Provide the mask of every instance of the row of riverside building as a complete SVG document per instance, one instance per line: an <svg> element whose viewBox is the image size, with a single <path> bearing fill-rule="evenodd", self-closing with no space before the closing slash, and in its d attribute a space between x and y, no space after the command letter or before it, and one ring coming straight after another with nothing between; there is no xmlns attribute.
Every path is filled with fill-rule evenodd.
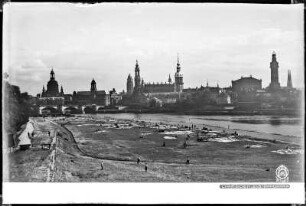
<svg viewBox="0 0 306 206"><path fill-rule="evenodd" d="M251 76L247 77L241 77L240 79L232 81L230 87L221 88L218 84L214 87L207 85L194 88L184 88L183 74L181 72L181 66L178 57L177 59L176 70L174 74L174 80L173 82L170 73L166 82L156 83L145 82L140 75L140 67L137 60L136 61L134 78L129 74L127 78L126 87L126 92L117 93L115 88L108 92L104 90L97 90L97 85L94 79L91 82L89 91L74 91L73 94L64 94L63 87L59 88L53 69L51 70L49 82L47 84L47 90L43 87L42 93L37 95L38 99L39 105L88 105L93 104L106 106L123 105L127 106L136 105L145 105L157 107L162 107L165 105L174 104L180 102L199 102L199 104L226 105L233 105L237 107L251 107L260 103L260 108L270 108L276 106L275 98L290 105L290 101L294 100L301 95L301 91L293 88L292 83L291 72L288 70L288 75L287 86L281 87L279 80L279 65L276 58L276 53L273 52L270 64L271 74L271 82L267 88L262 88L262 80Z"/></svg>

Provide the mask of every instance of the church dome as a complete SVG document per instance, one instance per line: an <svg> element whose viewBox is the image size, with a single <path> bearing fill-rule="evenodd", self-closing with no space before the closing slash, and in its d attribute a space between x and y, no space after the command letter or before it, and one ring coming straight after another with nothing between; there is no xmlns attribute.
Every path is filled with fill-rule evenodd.
<svg viewBox="0 0 306 206"><path fill-rule="evenodd" d="M58 96L59 94L58 82L55 79L55 74L53 70L53 68L50 73L50 79L47 84L47 88L46 95L49 96Z"/></svg>

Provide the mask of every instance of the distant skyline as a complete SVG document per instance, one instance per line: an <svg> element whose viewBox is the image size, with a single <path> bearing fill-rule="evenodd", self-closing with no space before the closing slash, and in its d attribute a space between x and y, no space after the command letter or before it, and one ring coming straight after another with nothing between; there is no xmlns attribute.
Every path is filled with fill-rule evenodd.
<svg viewBox="0 0 306 206"><path fill-rule="evenodd" d="M139 63L141 77L147 82L166 82L170 73L173 80L176 69L177 54L179 53L182 74L184 75L184 88L205 86L207 82L212 86L227 87L231 85L231 81L251 75L255 78L262 79L263 87L267 87L270 82L270 66L272 51L276 52L279 65L279 78L281 86L287 86L287 71L291 70L293 87L304 88L304 54L303 5L217 4L210 4L138 3L104 3L91 5L66 3L5 3L4 8L3 72L8 72L10 83L20 86L22 92L28 92L32 95L40 93L49 80L51 68L55 70L55 77L59 84L63 86L65 94L80 90L90 90L90 81L94 78L97 83L97 89L109 91L114 88L118 91L126 90L126 81L129 73L134 77L136 58Z"/></svg>

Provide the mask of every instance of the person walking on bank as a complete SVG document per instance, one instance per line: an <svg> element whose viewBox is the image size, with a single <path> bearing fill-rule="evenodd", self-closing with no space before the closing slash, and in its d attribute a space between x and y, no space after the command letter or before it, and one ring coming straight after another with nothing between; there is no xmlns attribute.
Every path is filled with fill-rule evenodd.
<svg viewBox="0 0 306 206"><path fill-rule="evenodd" d="M147 172L148 168L147 162L145 165L145 172Z"/></svg>
<svg viewBox="0 0 306 206"><path fill-rule="evenodd" d="M140 162L140 158L138 156L137 160L137 164L141 163Z"/></svg>
<svg viewBox="0 0 306 206"><path fill-rule="evenodd" d="M189 162L189 157L187 155L186 165L189 165L190 161Z"/></svg>
<svg viewBox="0 0 306 206"><path fill-rule="evenodd" d="M101 163L101 170L103 170L104 169L103 164L103 160Z"/></svg>

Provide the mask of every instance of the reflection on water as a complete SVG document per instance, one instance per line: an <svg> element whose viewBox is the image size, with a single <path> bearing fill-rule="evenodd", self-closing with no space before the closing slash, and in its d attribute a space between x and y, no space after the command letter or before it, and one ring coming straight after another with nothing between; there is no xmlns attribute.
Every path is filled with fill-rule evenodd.
<svg viewBox="0 0 306 206"><path fill-rule="evenodd" d="M262 124L279 125L297 125L301 124L301 119L296 118L292 118L274 117L268 117L265 119L252 119L244 118L234 119L230 119L231 122L243 123L248 124ZM212 119L210 120L221 121L225 121L222 119Z"/></svg>

